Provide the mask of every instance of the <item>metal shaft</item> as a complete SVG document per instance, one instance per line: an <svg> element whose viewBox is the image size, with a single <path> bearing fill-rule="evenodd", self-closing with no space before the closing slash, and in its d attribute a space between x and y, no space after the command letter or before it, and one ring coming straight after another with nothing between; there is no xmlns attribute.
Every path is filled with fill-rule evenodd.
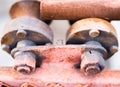
<svg viewBox="0 0 120 87"><path fill-rule="evenodd" d="M55 19L61 19L76 20L84 18L95 17L96 17L108 20L116 20L120 19L120 15L119 17L120 11L120 4L119 6L120 1L118 0L95 0L97 1L91 0L51 0L53 1L49 0L41 0L40 7L40 17L42 20Z"/></svg>

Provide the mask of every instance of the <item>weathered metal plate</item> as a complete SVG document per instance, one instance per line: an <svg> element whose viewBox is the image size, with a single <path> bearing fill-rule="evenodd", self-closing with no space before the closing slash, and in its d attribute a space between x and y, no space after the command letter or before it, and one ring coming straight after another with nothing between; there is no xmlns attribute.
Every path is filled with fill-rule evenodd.
<svg viewBox="0 0 120 87"><path fill-rule="evenodd" d="M35 86L32 87L120 87L120 71L105 70L99 74L98 74L95 76L86 76L78 70L75 70L75 69L63 66L60 65L62 64L46 64L46 67L44 68L37 68L35 72L29 75L23 75L16 72L10 67L0 67L0 81L4 82L8 84L12 87L21 87L19 86L25 83L27 83Z"/></svg>

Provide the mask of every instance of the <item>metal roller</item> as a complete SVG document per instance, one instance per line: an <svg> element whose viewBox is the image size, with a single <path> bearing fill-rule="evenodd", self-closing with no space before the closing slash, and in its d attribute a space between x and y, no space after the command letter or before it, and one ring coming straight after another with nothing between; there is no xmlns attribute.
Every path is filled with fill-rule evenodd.
<svg viewBox="0 0 120 87"><path fill-rule="evenodd" d="M108 58L118 50L118 43L117 36L116 32L114 28L108 21L97 18L85 18L87 19L83 19L79 21L78 21L71 26L67 33L66 44L83 44L87 42L88 41L96 41L100 43L108 52L108 57L106 58Z"/></svg>
<svg viewBox="0 0 120 87"><path fill-rule="evenodd" d="M120 19L120 15L119 17L120 11L120 4L119 6L120 1L118 0L95 0L97 1L91 0L51 0L53 1L49 0L41 0L40 7L40 18L43 20L60 19L77 20L84 18L95 17L104 19L109 20L116 20Z"/></svg>
<svg viewBox="0 0 120 87"><path fill-rule="evenodd" d="M13 4L10 9L9 13L12 19L15 18L23 16L29 16L34 17L40 19L40 7L39 9L40 5L40 2L36 0L37 1L33 0L19 0ZM53 21L50 20L44 20L45 23L49 24Z"/></svg>
<svg viewBox="0 0 120 87"><path fill-rule="evenodd" d="M2 47L2 48L8 52L9 52L14 48L16 47L17 42L21 41L22 40L29 40L34 42L38 45L43 45L47 43L52 43L53 37L53 33L49 26L45 23L39 20L40 9L39 8L40 2L32 0L28 1L30 0L22 0L20 1L19 1L12 5L10 11L10 15L12 19L5 27L3 33L1 41Z"/></svg>

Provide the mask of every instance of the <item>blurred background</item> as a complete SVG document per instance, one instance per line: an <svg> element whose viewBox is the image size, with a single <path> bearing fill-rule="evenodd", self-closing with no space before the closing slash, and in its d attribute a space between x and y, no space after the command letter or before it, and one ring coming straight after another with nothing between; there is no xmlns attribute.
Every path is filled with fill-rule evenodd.
<svg viewBox="0 0 120 87"><path fill-rule="evenodd" d="M69 24L67 20L54 20L50 26L54 33L54 45L64 45L65 43L65 39L67 28L68 30L70 26L69 25ZM0 0L0 37L1 39L2 32L6 23L7 23L11 20L9 16L9 10L12 3L14 3L15 0ZM106 66L107 64L106 68L116 69L120 69L120 58L119 60L120 55L120 51L117 52L117 53L108 60L106 62ZM12 66L13 64L13 60L11 56L7 53L2 50L0 45L0 66ZM120 21L113 21L111 22L114 27L115 27L117 31L118 39L120 42L120 29L119 24L120 26Z"/></svg>

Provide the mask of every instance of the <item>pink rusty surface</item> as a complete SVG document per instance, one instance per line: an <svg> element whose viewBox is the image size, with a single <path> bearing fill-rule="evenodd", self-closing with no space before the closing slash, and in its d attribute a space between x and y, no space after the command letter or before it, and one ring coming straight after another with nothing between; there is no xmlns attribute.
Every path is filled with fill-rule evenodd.
<svg viewBox="0 0 120 87"><path fill-rule="evenodd" d="M61 19L76 20L84 18L95 17L96 17L108 20L116 20L120 19L120 15L119 17L120 11L120 7L118 3L120 3L120 1L118 0L94 0L96 1L92 0L51 0L53 1L49 0L39 0L41 1L40 6L40 18L45 20L46 19Z"/></svg>
<svg viewBox="0 0 120 87"><path fill-rule="evenodd" d="M30 84L35 86L32 87L119 87L120 85L120 71L106 70L104 70L100 73L96 75L86 76L79 68L75 68L75 64L79 64L82 50L84 50L84 45L83 47L79 46L71 46L67 45L69 46L48 46L28 47L20 49L18 50L21 51L27 50L29 51L31 50L35 52L39 57L43 58L43 60L41 66L35 70L36 71L28 75L21 74L15 71L14 70L12 67L0 67L0 81L4 82L12 86L13 87L19 87L23 84L25 83Z"/></svg>
<svg viewBox="0 0 120 87"><path fill-rule="evenodd" d="M26 75L20 74L16 72L10 67L0 67L0 81L4 82L8 84L13 87L21 87L19 86L23 84L26 83L33 85L37 87L120 87L120 71L105 70L101 73L96 75L97 76L86 76L78 70L74 69L75 68L64 67L60 64L48 64L47 63L46 68L37 68L35 72L29 75Z"/></svg>

